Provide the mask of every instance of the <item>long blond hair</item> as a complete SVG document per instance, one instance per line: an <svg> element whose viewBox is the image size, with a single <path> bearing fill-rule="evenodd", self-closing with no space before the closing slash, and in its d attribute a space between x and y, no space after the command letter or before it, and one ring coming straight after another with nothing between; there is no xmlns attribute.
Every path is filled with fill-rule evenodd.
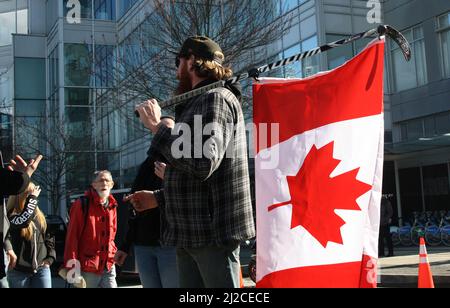
<svg viewBox="0 0 450 308"><path fill-rule="evenodd" d="M198 76L204 78L208 78L218 80L222 80L227 79L232 77L233 73L232 69L228 67L225 67L215 61L207 60L199 58L194 56L195 57L194 66ZM216 51L214 55L218 59L222 61L224 60L224 56L222 52Z"/></svg>
<svg viewBox="0 0 450 308"><path fill-rule="evenodd" d="M9 196L7 204L7 210L10 216L15 214L18 215L22 212L26 205L25 204L27 197L32 193L35 188L35 184L31 182L30 183L26 190L22 193L18 195L14 196ZM31 240L33 236L35 225L33 221L31 221L28 226L28 227L21 229L21 236L27 240ZM37 206L35 213L35 218L38 222L44 233L46 231L47 225L45 217L41 210Z"/></svg>

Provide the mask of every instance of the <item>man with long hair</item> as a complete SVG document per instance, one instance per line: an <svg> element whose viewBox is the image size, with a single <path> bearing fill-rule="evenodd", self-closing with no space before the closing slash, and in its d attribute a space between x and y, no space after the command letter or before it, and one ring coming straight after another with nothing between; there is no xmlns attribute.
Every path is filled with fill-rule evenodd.
<svg viewBox="0 0 450 308"><path fill-rule="evenodd" d="M221 287L226 288L239 287L240 264L239 260L240 242L255 236L255 230L251 202L247 155L247 146L244 119L239 98L241 94L238 84L211 90L192 99L176 110L177 125L173 130L161 122L161 109L155 99L147 101L137 107L142 123L153 132L152 148L162 154L168 162L164 180L164 189L157 191L143 191L135 193L127 198L133 201L138 211L160 206L166 218L168 224L162 231L162 244L177 247L177 262L181 287ZM232 70L224 65L225 57L219 45L208 37L197 36L186 39L176 59L177 77L179 84L177 95L232 77Z"/></svg>

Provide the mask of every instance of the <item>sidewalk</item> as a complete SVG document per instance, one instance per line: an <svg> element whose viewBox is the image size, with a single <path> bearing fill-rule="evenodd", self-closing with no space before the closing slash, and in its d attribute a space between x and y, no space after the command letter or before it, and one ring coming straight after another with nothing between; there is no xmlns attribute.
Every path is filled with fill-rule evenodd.
<svg viewBox="0 0 450 308"><path fill-rule="evenodd" d="M417 288L418 275L419 247L396 247L394 257L388 257L379 259L379 274L378 281L380 287L406 287ZM436 287L450 287L450 247L427 247L428 252L428 256ZM248 277L247 264L251 257L251 251L246 247L241 247L241 262L244 280L244 284L246 288L255 288L255 283ZM138 277L130 277L119 280L119 288L141 288ZM64 288L64 282L58 277L53 277L53 288Z"/></svg>
<svg viewBox="0 0 450 308"><path fill-rule="evenodd" d="M413 247L396 247L394 257L388 257L379 259L379 273L378 282L379 287L404 287L417 288L418 278L419 247L411 246ZM450 287L450 247L427 247L428 256L436 287ZM247 264L250 257L250 251L242 248L241 257L245 287L254 287L255 285L248 276L247 271Z"/></svg>
<svg viewBox="0 0 450 308"><path fill-rule="evenodd" d="M413 247L396 247L394 257L383 258L379 259L379 286L386 287L410 287L417 288L418 277L419 247L411 246ZM427 246L428 256L436 288L437 287L450 287L450 247L431 247Z"/></svg>

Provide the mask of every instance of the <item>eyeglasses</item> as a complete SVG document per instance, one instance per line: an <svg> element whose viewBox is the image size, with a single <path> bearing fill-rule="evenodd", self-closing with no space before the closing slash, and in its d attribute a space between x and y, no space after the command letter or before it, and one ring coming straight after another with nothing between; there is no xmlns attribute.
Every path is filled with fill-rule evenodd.
<svg viewBox="0 0 450 308"><path fill-rule="evenodd" d="M106 179L102 178L100 179L95 181L94 183L101 183L105 182L108 183L112 183L113 181L109 179Z"/></svg>

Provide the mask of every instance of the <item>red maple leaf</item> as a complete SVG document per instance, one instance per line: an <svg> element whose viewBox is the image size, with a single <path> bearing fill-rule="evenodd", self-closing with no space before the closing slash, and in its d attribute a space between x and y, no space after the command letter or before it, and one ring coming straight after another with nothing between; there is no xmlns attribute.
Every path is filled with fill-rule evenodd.
<svg viewBox="0 0 450 308"><path fill-rule="evenodd" d="M373 187L356 179L359 168L353 170L330 179L330 175L341 161L333 158L333 150L334 144L332 142L318 150L315 146L313 146L296 176L288 176L287 179L291 197L291 201L275 204L267 209L271 211L279 207L291 204L292 208L291 229L301 225L326 248L327 242L334 242L339 244L343 244L340 228L346 223L335 213L335 209L352 210L361 210L356 201L357 198L370 190Z"/></svg>

